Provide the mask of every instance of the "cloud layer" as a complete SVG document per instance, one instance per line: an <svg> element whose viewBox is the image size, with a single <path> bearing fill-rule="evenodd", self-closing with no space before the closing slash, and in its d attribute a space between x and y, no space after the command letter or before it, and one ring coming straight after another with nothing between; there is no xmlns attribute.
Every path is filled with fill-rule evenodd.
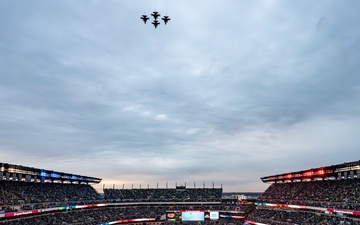
<svg viewBox="0 0 360 225"><path fill-rule="evenodd" d="M24 2L2 1L0 6L0 153L3 162L25 165L104 178L104 185L148 185L155 187L157 182L164 187L166 182L174 186L175 182L210 186L222 184L225 191L263 191L267 186L258 179L263 176L358 160L360 121L358 116L360 111L360 59L359 2L354 0L343 3L335 1L303 1L299 2L279 1L253 2L229 0L220 2L212 0L185 1L70 1L48 2L32 0ZM160 24L158 30L138 18L144 13L149 15L155 9L172 17L168 25Z"/></svg>

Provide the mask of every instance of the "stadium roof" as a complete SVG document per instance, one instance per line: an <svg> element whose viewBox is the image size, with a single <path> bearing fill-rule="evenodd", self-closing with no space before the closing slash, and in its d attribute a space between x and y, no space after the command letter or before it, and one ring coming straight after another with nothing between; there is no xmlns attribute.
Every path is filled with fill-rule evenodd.
<svg viewBox="0 0 360 225"><path fill-rule="evenodd" d="M31 181L37 182L39 181L43 182L48 181L56 181L76 183L100 183L102 179L93 177L85 176L74 174L55 171L36 168L19 165L15 165L6 163L0 163L0 180L24 181L32 182Z"/></svg>
<svg viewBox="0 0 360 225"><path fill-rule="evenodd" d="M294 172L280 174L263 177L261 179L264 183L271 182L281 182L299 180L297 181L312 180L318 178L324 179L325 178L336 178L345 179L360 178L360 160L358 161L344 163L330 166L315 168Z"/></svg>

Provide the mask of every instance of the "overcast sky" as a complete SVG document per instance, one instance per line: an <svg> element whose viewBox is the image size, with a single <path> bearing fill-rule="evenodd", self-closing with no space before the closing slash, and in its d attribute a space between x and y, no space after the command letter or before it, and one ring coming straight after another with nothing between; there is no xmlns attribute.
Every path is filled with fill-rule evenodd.
<svg viewBox="0 0 360 225"><path fill-rule="evenodd" d="M0 157L2 162L102 178L102 183L97 188L117 186L127 188L143 186L158 187L175 187L175 183L201 187L204 181L207 187L223 185L224 191L263 191L269 186L261 182L260 177L359 160L360 138L360 0L293 1L197 0L54 0L32 0L26 1L0 0ZM150 15L155 10L172 18L166 26L162 22L156 30L149 20L146 25L139 17L144 14Z"/></svg>

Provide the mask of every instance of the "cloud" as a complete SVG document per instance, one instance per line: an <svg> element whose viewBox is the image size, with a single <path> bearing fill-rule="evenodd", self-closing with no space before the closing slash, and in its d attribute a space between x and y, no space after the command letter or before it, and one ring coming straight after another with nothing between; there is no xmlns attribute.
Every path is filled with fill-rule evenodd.
<svg viewBox="0 0 360 225"><path fill-rule="evenodd" d="M26 3L6 2L0 3L0 123L0 152L6 162L31 166L104 178L104 183L155 185L156 181L173 183L177 181L202 184L222 183L227 191L265 190L259 178L267 175L350 161L360 143L356 138L359 110L359 54L360 34L357 28L359 3L351 1L347 4L340 4L335 1L319 2L306 1L300 2L269 1L265 2L205 1L158 2L140 1L135 2L69 1L42 3L34 0ZM161 24L156 30L149 24L145 25L139 18L143 13L148 14L155 10L172 17L168 25Z"/></svg>

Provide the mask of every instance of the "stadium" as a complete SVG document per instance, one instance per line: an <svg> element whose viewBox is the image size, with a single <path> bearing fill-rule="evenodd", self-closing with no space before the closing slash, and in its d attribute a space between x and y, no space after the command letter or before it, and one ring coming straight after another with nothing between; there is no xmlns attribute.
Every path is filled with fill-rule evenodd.
<svg viewBox="0 0 360 225"><path fill-rule="evenodd" d="M146 225L360 225L360 134L360 0L339 1L333 0L303 1L269 0L259 1L237 0L180 0L76 0L1 0L0 8L0 225L106 225L111 224Z"/></svg>
<svg viewBox="0 0 360 225"><path fill-rule="evenodd" d="M133 188L129 189L103 188L103 194L98 193L91 185L101 183L101 178L80 175L4 163L0 164L1 168L0 173L1 201L0 224L18 225L23 224L31 225L70 224L76 225L135 224L143 225L168 224L222 224L226 225L245 224L279 224L283 225L298 224L339 224L354 225L360 223L360 161L352 162L262 177L260 181L272 184L257 198L240 199L233 197L226 196L222 188L210 187L191 188L184 186L176 186L176 188Z"/></svg>

